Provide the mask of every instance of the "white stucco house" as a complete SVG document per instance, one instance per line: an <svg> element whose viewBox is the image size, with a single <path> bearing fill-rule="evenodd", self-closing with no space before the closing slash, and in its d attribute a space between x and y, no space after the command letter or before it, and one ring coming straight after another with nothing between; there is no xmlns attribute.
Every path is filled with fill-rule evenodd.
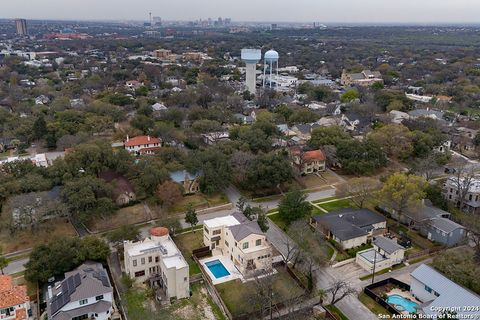
<svg viewBox="0 0 480 320"><path fill-rule="evenodd" d="M132 278L139 282L151 281L153 285L158 286L163 292L162 296L166 299L176 298L178 299L190 297L189 274L189 269L188 264L170 236L168 228L158 227L150 229L150 236L143 240L138 242L128 241L124 241L124 262L125 272Z"/></svg>
<svg viewBox="0 0 480 320"><path fill-rule="evenodd" d="M377 236L372 242L373 248L372 248L358 252L356 256L355 262L368 272L373 272L374 266L376 271L378 271L389 268L404 261L405 248L393 240L382 236Z"/></svg>
<svg viewBox="0 0 480 320"><path fill-rule="evenodd" d="M204 245L209 247L212 251L212 256L221 255L230 260L243 276L247 276L251 273L258 270L270 270L272 267L272 249L270 244L267 240L266 235L260 228L257 222L248 220L242 213L235 213L229 216L220 217L204 221L203 238Z"/></svg>

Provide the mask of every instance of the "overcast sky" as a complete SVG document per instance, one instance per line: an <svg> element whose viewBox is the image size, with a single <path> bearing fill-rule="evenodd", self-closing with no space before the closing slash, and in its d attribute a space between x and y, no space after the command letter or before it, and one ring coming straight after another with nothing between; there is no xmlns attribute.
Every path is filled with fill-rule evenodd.
<svg viewBox="0 0 480 320"><path fill-rule="evenodd" d="M436 23L442 22L451 23L473 23L480 22L480 0L275 0L138 0L0 0L0 18L13 18L20 17L30 19L100 20L109 19L146 20L149 12L166 20L194 20L201 18L230 17L234 20L245 21L339 22L354 23Z"/></svg>

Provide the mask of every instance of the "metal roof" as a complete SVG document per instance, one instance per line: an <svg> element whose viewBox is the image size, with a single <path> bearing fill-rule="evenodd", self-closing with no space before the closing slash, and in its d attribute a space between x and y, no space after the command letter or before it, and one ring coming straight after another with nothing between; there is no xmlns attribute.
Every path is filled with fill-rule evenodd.
<svg viewBox="0 0 480 320"><path fill-rule="evenodd" d="M437 308L458 307L460 311L457 311L457 316L460 316L464 319L476 319L480 315L480 311L468 311L464 310L464 306L480 306L480 296L477 295L452 281L428 265L423 264L411 273L411 277L419 281L432 289L440 295L437 298L421 308L426 315L437 315L437 312L433 311Z"/></svg>

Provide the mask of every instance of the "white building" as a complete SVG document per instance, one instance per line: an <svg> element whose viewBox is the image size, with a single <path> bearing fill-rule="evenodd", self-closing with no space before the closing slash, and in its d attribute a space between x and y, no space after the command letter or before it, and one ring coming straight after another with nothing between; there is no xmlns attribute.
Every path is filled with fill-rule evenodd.
<svg viewBox="0 0 480 320"><path fill-rule="evenodd" d="M125 149L131 153L140 154L153 154L159 151L161 147L161 140L157 138L148 136L138 136L131 139L128 135L124 145Z"/></svg>
<svg viewBox="0 0 480 320"><path fill-rule="evenodd" d="M234 213L233 215L216 218L204 221L203 238L204 244L212 250L212 256L221 255L232 261L235 267L239 270L242 275L247 276L251 272L258 270L270 270L272 266L272 250L264 232L262 232L257 222L248 220L242 213Z"/></svg>
<svg viewBox="0 0 480 320"><path fill-rule="evenodd" d="M403 262L404 258L405 248L398 244L393 240L382 236L378 236L372 241L373 248L361 251L357 253L356 258L356 263L369 272L373 272L374 264L376 271L378 271L389 268L395 265Z"/></svg>
<svg viewBox="0 0 480 320"><path fill-rule="evenodd" d="M435 319L442 314L442 310L446 310L450 309L456 313L455 319L478 319L480 316L480 297L474 293L464 288L446 277L429 266L422 264L411 273L411 278L410 291L414 297L424 303L420 305L420 313L428 316L428 319Z"/></svg>
<svg viewBox="0 0 480 320"><path fill-rule="evenodd" d="M148 280L152 280L154 284L158 285L165 295L167 300L174 298L180 299L189 297L190 293L189 278L189 268L188 264L175 244L169 235L168 228L157 227L150 230L150 237L138 242L124 241L124 260L125 272L131 277L140 282L144 282Z"/></svg>
<svg viewBox="0 0 480 320"><path fill-rule="evenodd" d="M466 212L476 213L480 212L480 178L477 176L471 179L470 179L451 177L445 181L443 192L446 199L451 202L458 206L460 205L460 200L459 189L464 190L468 188L468 192L466 193L463 205L460 209Z"/></svg>
<svg viewBox="0 0 480 320"><path fill-rule="evenodd" d="M48 287L47 306L48 320L92 319L103 320L111 319L113 311L113 290L106 271L100 263L90 262L86 262L73 271L65 273L65 279L53 287Z"/></svg>

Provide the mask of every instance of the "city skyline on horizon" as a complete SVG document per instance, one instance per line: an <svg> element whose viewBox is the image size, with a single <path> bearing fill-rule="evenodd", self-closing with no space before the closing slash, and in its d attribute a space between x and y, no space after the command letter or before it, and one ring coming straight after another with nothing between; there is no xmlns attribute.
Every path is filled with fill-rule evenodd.
<svg viewBox="0 0 480 320"><path fill-rule="evenodd" d="M158 16L167 21L193 21L210 17L215 20L219 17L228 17L235 21L250 22L279 22L302 23L312 22L327 23L362 24L478 24L478 18L476 12L480 12L480 3L473 0L420 0L415 2L411 0L400 1L386 0L365 0L361 1L351 0L340 0L333 3L322 0L300 0L296 2L277 0L266 0L258 3L253 0L244 0L235 4L220 2L216 0L205 0L200 3L193 0L179 0L173 3L157 3L151 0L138 0L134 3L124 0L105 0L101 2L94 0L85 0L80 3L72 0L47 0L42 3L28 3L32 0L18 0L14 2L2 4L2 18L8 19L21 18L33 20L124 21L147 21L150 11L153 16Z"/></svg>

